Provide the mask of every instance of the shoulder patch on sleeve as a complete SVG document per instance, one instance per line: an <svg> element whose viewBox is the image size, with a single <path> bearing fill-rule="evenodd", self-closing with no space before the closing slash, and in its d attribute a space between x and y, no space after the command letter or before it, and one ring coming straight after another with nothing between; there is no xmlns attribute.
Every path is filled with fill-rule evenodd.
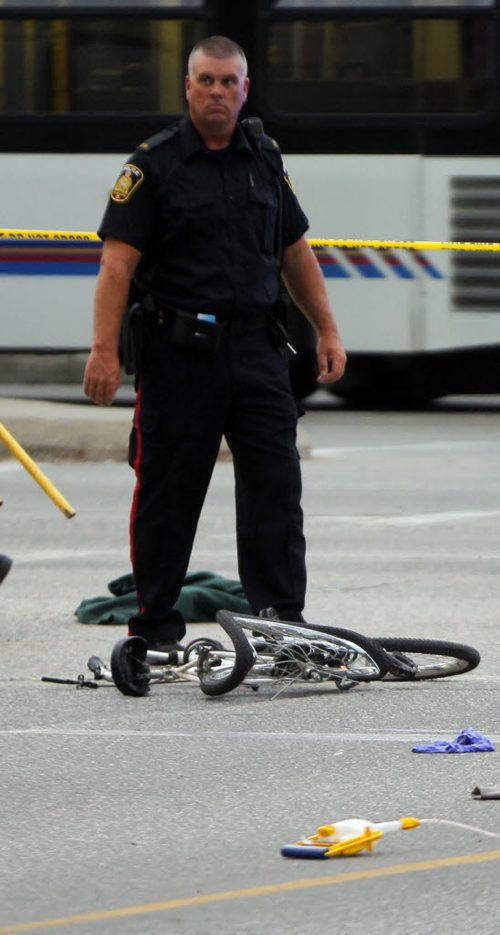
<svg viewBox="0 0 500 935"><path fill-rule="evenodd" d="M111 200L117 203L124 203L129 200L143 181L144 175L141 169L132 163L127 163L124 166L115 184L111 194Z"/></svg>
<svg viewBox="0 0 500 935"><path fill-rule="evenodd" d="M290 188L293 193L296 194L296 190L290 178L286 164L283 161L283 168L284 178L286 182Z"/></svg>

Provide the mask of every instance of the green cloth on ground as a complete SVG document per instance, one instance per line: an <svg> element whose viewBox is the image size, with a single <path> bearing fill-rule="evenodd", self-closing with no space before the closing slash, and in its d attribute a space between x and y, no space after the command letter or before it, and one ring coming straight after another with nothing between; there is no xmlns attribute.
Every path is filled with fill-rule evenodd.
<svg viewBox="0 0 500 935"><path fill-rule="evenodd" d="M251 609L240 583L206 571L200 571L186 574L185 582L175 608L182 613L187 622L204 622L215 620L216 612L221 608L240 613L251 613ZM126 574L110 582L107 587L113 597L106 596L84 599L75 610L75 615L80 622L87 624L119 624L128 625L129 619L138 613L138 605L133 574Z"/></svg>

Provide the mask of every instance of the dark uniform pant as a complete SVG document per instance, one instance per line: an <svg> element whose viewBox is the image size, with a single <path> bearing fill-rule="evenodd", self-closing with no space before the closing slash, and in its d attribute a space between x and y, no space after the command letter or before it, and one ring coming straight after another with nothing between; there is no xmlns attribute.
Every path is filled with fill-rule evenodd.
<svg viewBox="0 0 500 935"><path fill-rule="evenodd" d="M296 445L297 407L290 389L287 361L264 326L252 331L224 338L217 353L173 345L159 329L148 347L139 386L130 449L130 462L137 474L130 521L131 557L141 614L131 620L130 632L154 640L182 638L186 622L173 607L184 583L198 522L223 435L231 451L234 465L238 564L240 580L254 612L273 605L285 619L300 619L304 605L306 581L300 463Z"/></svg>

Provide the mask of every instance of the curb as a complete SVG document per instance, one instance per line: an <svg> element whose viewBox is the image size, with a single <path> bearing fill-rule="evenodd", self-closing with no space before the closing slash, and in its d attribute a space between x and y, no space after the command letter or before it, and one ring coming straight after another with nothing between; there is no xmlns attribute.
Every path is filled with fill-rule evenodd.
<svg viewBox="0 0 500 935"><path fill-rule="evenodd" d="M0 421L32 458L46 461L69 460L102 461L127 461L128 443L134 407L120 405L104 407L47 401L36 399L23 399L0 396ZM309 458L311 453L310 443L299 427L298 437L298 447L301 458ZM219 452L218 460L231 461L231 454L224 439ZM13 456L0 444L0 460Z"/></svg>

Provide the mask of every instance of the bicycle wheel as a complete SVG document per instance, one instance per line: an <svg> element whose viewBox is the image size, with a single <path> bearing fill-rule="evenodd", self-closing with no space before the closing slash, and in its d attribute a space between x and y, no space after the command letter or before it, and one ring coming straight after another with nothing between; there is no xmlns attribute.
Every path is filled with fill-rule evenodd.
<svg viewBox="0 0 500 935"><path fill-rule="evenodd" d="M400 681L426 680L449 677L467 672L476 668L480 661L480 654L476 649L468 645L438 640L399 637L383 638L376 637L376 642L388 653L394 655L395 667L389 666L389 671L384 675L385 680Z"/></svg>
<svg viewBox="0 0 500 935"><path fill-rule="evenodd" d="M191 661L196 656L205 651L216 650L222 651L224 649L223 645L220 641L210 638L199 637L190 641L184 650L183 657L183 663L186 664Z"/></svg>
<svg viewBox="0 0 500 935"><path fill-rule="evenodd" d="M116 686L124 695L143 696L150 691L150 666L145 662L147 653L147 642L142 637L133 636L124 638L117 642L112 650L110 664L113 680Z"/></svg>
<svg viewBox="0 0 500 935"><path fill-rule="evenodd" d="M227 611L218 611L217 619L231 640L234 649L231 653L214 650L210 652L200 654L198 669L201 690L207 695L212 696L220 695L229 692L240 684L252 667L255 659L255 653L241 628L233 622L231 613Z"/></svg>

